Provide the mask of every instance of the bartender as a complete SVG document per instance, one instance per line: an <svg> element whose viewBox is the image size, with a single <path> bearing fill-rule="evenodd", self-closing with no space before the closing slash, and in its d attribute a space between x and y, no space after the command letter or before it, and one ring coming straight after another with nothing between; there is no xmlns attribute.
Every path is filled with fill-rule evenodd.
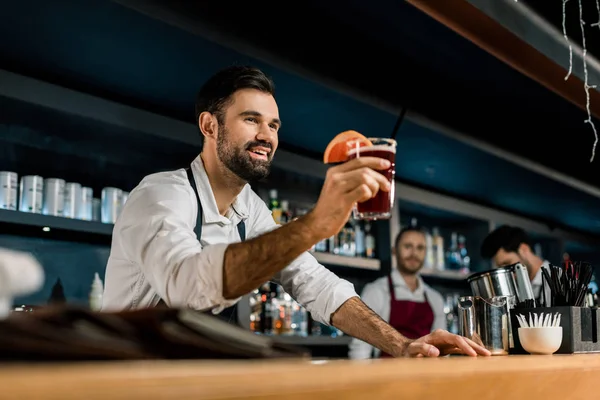
<svg viewBox="0 0 600 400"><path fill-rule="evenodd" d="M426 239L423 232L414 227L404 228L397 236L393 251L395 255L397 268L393 268L390 274L366 285L361 295L362 300L374 311L405 337L414 339L424 336L437 329L446 329L446 316L444 310L444 302L441 294L430 287L420 277L419 272L423 267L426 250ZM361 359L385 357L390 355L358 339L352 339L349 348L349 358L354 359Z"/></svg>
<svg viewBox="0 0 600 400"><path fill-rule="evenodd" d="M533 252L531 247L529 237L522 228L505 225L496 229L485 238L481 246L481 254L484 259L491 259L494 265L498 267L506 266L518 263L524 265L527 269L534 295L537 302L542 301L542 286L543 282L542 273L542 266L549 268L549 261L542 259ZM548 283L546 283L544 289L546 304L550 304L551 292Z"/></svg>
<svg viewBox="0 0 600 400"><path fill-rule="evenodd" d="M275 99L273 82L261 71L253 67L233 66L220 71L208 80L199 91L195 108L197 126L204 139L202 151L187 168L157 173L145 177L131 193L114 227L110 254L106 272L103 310L123 310L158 306L210 310L214 315L238 302L242 297L269 280L281 284L288 293L308 310L316 321L333 326L350 335L361 339L393 356L435 356L452 352L489 355L487 350L470 341L445 331L435 332L415 340L406 338L391 327L363 303L350 283L338 277L316 261L307 251L318 242L338 233L346 223L355 204L373 197L380 190L389 191L391 186L379 170L389 168L389 161L372 157L361 157L328 169L318 202L309 213L283 226L276 225L268 208L248 183L267 177L278 143L278 133L282 124Z"/></svg>

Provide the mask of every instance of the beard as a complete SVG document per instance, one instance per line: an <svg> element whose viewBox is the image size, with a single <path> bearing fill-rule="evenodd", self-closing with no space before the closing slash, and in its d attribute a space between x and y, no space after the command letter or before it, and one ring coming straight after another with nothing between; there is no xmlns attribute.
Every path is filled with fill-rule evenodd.
<svg viewBox="0 0 600 400"><path fill-rule="evenodd" d="M403 259L397 265L399 270L405 273L410 274L416 274L423 266L423 261L413 258L406 258L408 259ZM416 260L419 263L415 263Z"/></svg>
<svg viewBox="0 0 600 400"><path fill-rule="evenodd" d="M220 131L217 140L217 155L219 159L231 172L244 181L248 182L261 180L269 176L273 152L267 155L268 160L259 160L252 158L247 150L251 148L259 146L272 149L272 145L264 141L251 141L242 146L236 147L232 142L228 141L229 132L224 125L220 125Z"/></svg>

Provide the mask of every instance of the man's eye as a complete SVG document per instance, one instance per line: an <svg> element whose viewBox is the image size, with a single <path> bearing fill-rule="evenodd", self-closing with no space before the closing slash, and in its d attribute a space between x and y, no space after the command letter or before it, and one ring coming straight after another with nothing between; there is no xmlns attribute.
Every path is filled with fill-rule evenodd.
<svg viewBox="0 0 600 400"><path fill-rule="evenodd" d="M255 123L257 122L257 119L253 117L250 117L246 118L246 121L249 121Z"/></svg>

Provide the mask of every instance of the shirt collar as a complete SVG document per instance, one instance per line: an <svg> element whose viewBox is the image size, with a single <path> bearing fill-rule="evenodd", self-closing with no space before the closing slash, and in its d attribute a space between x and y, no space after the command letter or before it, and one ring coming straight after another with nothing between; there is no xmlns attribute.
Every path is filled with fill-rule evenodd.
<svg viewBox="0 0 600 400"><path fill-rule="evenodd" d="M214 194L200 155L198 155L191 164L193 175L197 186L203 213L205 223L214 223L218 222L225 223L231 223L230 219L223 216L219 213ZM238 215L240 219L248 219L248 208L245 199L248 197L244 195L249 188L247 183L234 201L231 207L234 213Z"/></svg>
<svg viewBox="0 0 600 400"><path fill-rule="evenodd" d="M397 269L398 268L392 268L391 276L392 278L392 282L394 286L399 286L409 290L409 289L404 279ZM419 294L425 291L426 285L419 273L417 276L418 286L413 293L415 294Z"/></svg>

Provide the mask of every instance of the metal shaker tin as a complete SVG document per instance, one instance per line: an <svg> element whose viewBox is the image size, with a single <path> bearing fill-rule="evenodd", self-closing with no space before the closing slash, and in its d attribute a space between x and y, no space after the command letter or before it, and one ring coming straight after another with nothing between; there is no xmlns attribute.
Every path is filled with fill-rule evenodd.
<svg viewBox="0 0 600 400"><path fill-rule="evenodd" d="M92 220L93 208L93 189L89 187L82 187L81 192L81 196L80 203L78 209L77 218L80 219L90 221Z"/></svg>
<svg viewBox="0 0 600 400"><path fill-rule="evenodd" d="M123 191L120 189L112 187L106 187L102 190L101 201L101 219L103 223L114 224L117 220L121 205Z"/></svg>
<svg viewBox="0 0 600 400"><path fill-rule="evenodd" d="M58 216L62 216L63 214L65 195L65 182L63 179L53 178L48 178L45 180L44 189L43 204L42 213L46 215Z"/></svg>
<svg viewBox="0 0 600 400"><path fill-rule="evenodd" d="M68 218L77 218L79 207L81 203L82 191L82 186L78 183L70 182L65 184L65 195L64 210L63 215Z"/></svg>
<svg viewBox="0 0 600 400"><path fill-rule="evenodd" d="M0 171L0 209L17 210L18 173L7 171Z"/></svg>
<svg viewBox="0 0 600 400"><path fill-rule="evenodd" d="M20 196L19 211L34 213L42 213L43 199L43 192L44 180L41 176L33 175L29 175L21 177L20 188Z"/></svg>

